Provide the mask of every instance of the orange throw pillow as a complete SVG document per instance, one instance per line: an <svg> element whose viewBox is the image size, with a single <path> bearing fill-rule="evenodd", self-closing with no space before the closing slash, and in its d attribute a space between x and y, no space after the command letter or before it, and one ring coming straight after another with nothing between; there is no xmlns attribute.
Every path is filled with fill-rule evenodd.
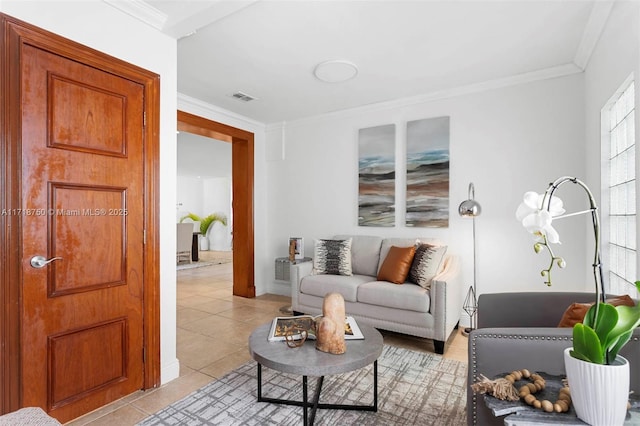
<svg viewBox="0 0 640 426"><path fill-rule="evenodd" d="M377 280L382 281L388 281L397 284L402 284L405 282L410 270L415 253L415 246L407 247L401 247L391 246L387 255L378 273Z"/></svg>
<svg viewBox="0 0 640 426"><path fill-rule="evenodd" d="M565 311L557 327L572 327L576 324L582 322L588 310L594 303L573 303ZM606 302L614 306L618 306L623 305L633 307L635 304L632 298L626 294L622 296L617 296L607 299Z"/></svg>

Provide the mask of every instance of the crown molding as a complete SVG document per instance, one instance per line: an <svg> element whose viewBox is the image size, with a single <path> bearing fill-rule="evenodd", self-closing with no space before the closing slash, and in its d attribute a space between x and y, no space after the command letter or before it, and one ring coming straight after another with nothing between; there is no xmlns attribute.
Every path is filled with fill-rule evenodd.
<svg viewBox="0 0 640 426"><path fill-rule="evenodd" d="M264 131L266 128L266 124L250 118L200 100L178 92L177 101L178 109L187 112L209 118L221 122L225 124L244 129L249 129L255 131L259 130Z"/></svg>
<svg viewBox="0 0 640 426"><path fill-rule="evenodd" d="M159 10L153 7L143 0L103 0L104 2L117 9L159 30L163 28L168 19L168 16Z"/></svg>
<svg viewBox="0 0 640 426"><path fill-rule="evenodd" d="M297 126L330 119L345 118L350 116L405 107L451 98L518 85L577 74L584 72L575 63L569 63L563 65L511 76L434 92L420 95L366 105L293 120L287 122L287 127Z"/></svg>
<svg viewBox="0 0 640 426"><path fill-rule="evenodd" d="M615 1L595 1L589 19L586 25L579 45L574 58L574 63L583 71L586 69L588 62L603 31Z"/></svg>

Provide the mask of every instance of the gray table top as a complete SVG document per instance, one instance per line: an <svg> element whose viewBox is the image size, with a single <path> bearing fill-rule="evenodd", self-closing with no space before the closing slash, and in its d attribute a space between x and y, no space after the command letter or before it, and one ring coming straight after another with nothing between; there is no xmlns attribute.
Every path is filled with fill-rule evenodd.
<svg viewBox="0 0 640 426"><path fill-rule="evenodd" d="M308 340L299 348L289 348L284 341L276 342L269 342L267 337L272 323L267 323L255 329L249 337L249 350L254 360L266 367L283 372L297 374L305 376L323 376L343 373L362 368L376 361L382 352L383 344L383 339L380 333L373 327L363 324L358 325L365 338L361 340L346 340L347 349L345 353L337 355L323 352L315 349L315 340Z"/></svg>

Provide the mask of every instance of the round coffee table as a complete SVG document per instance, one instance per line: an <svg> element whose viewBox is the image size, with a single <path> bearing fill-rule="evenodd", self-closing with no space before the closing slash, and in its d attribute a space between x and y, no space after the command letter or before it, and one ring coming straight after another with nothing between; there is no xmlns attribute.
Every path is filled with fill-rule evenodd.
<svg viewBox="0 0 640 426"><path fill-rule="evenodd" d="M271 323L267 323L254 330L249 338L249 350L253 359L257 361L258 401L302 406L304 425L313 424L317 409L333 409L377 411L377 360L383 349L383 339L380 333L374 328L364 324L357 324L365 337L359 340L346 340L347 349L346 353L338 355L323 352L315 349L315 340L307 340L302 346L295 348L289 348L285 342L269 342L268 339ZM374 376L373 405L355 405L323 404L319 402L324 376L344 373L362 368L373 363ZM282 372L302 375L303 395L303 401L288 400L262 397L262 366L263 366ZM315 395L312 401L308 401L307 384L308 376L314 376L319 377ZM307 412L311 407L311 414Z"/></svg>

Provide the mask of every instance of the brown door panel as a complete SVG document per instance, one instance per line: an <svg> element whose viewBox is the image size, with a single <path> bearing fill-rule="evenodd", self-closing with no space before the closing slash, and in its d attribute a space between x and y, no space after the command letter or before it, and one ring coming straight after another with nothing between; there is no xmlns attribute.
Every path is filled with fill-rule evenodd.
<svg viewBox="0 0 640 426"><path fill-rule="evenodd" d="M24 46L22 53L22 204L26 212L34 213L22 217L23 298L22 355L23 405L46 407L51 414L64 421L143 387L143 266L144 193L143 136L144 86L129 80L32 46ZM29 260L36 255L58 259L41 268L33 268Z"/></svg>

